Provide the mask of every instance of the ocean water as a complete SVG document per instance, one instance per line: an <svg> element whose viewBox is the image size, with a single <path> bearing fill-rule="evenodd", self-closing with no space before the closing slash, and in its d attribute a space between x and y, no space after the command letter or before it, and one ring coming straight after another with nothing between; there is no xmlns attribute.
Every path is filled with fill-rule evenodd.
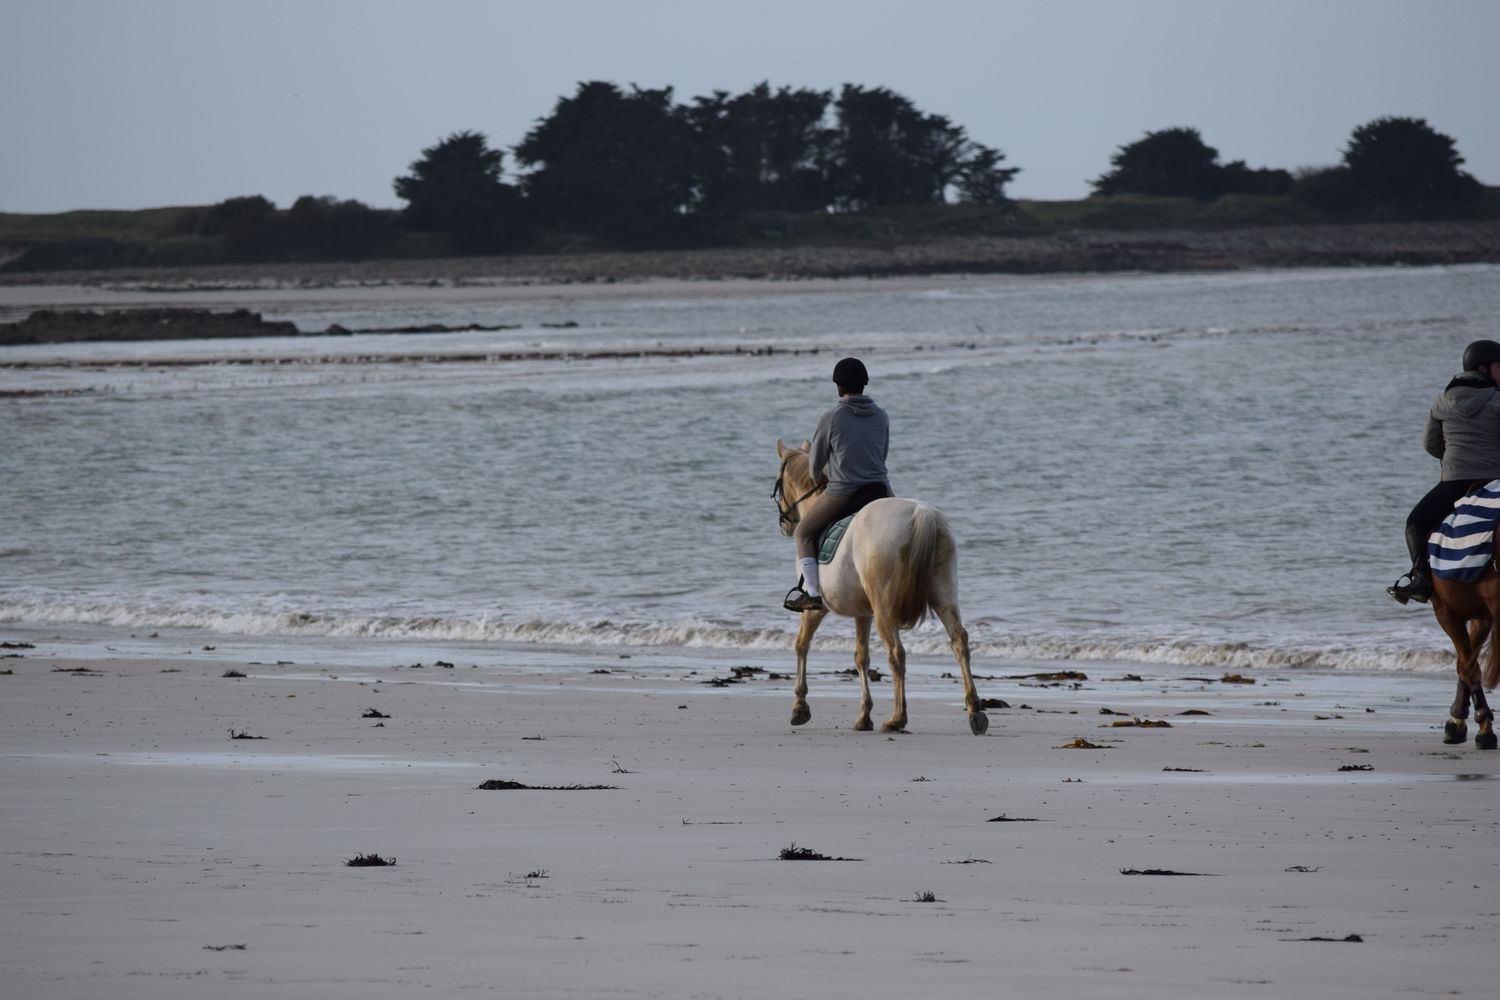
<svg viewBox="0 0 1500 1000"><path fill-rule="evenodd" d="M1382 591L1405 569L1403 518L1438 474L1419 444L1425 413L1471 339L1500 336L1500 266L1327 269L1204 275L966 277L920 285L858 281L835 290L786 282L745 294L718 291L512 302L472 295L292 297L265 315L310 330L477 323L490 329L464 332L0 348L0 635L45 636L83 651L166 631L192 646L311 644L389 659L415 642L433 650L651 648L789 655L796 618L779 607L796 571L771 498L778 438L799 444L836 396L828 375L839 356L860 355L873 373L869 392L892 416L891 472L896 492L941 506L957 535L962 609L979 659L1105 660L1230 670L1451 671L1451 651L1426 608L1396 606ZM931 622L909 637L911 650L947 667L946 640ZM823 649L850 649L852 625L830 618L819 637Z"/></svg>

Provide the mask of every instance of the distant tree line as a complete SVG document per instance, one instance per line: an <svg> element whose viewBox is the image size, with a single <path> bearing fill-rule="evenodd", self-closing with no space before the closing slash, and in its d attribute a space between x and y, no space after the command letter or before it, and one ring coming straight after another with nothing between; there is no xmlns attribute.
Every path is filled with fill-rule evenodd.
<svg viewBox="0 0 1500 1000"><path fill-rule="evenodd" d="M925 114L904 97L885 89L845 85L839 93L758 86L741 95L720 92L675 105L671 89L626 91L608 82L587 82L557 104L512 150L521 173L515 186L502 180L503 155L476 132L458 132L427 149L393 185L407 205L401 220L409 229L442 231L459 253L495 252L529 244L537 230L591 236L622 246L732 240L781 213L844 213L891 205L999 204L1018 168L1003 166L1003 153L970 140L963 129L942 116ZM1339 165L1300 171L1250 167L1242 160L1224 163L1194 127L1164 128L1116 150L1111 170L1090 183L1096 196L1149 195L1210 201L1230 194L1289 198L1335 219L1460 215L1483 196L1483 186L1464 171L1453 139L1435 131L1422 119L1386 117L1356 128Z"/></svg>
<svg viewBox="0 0 1500 1000"><path fill-rule="evenodd" d="M206 208L185 209L173 225L171 235L211 238L221 241L224 254L232 260L305 259L348 259L361 257L371 248L387 242L399 232L400 220L396 213L374 209L358 201L305 195L297 199L288 211L278 211L273 203L261 195L232 198Z"/></svg>
<svg viewBox="0 0 1500 1000"><path fill-rule="evenodd" d="M1355 129L1344 151L1341 165L1305 170L1299 178L1284 169L1250 169L1242 160L1220 165L1217 150L1205 144L1196 128L1180 127L1147 133L1142 139L1118 149L1111 160L1114 169L1091 182L1096 195L1147 194L1208 200L1231 194L1287 195L1335 215L1356 215L1378 207L1394 205L1425 214L1445 214L1480 200L1484 186L1459 168L1463 161L1453 139L1434 130L1423 118L1382 117Z"/></svg>
<svg viewBox="0 0 1500 1000"><path fill-rule="evenodd" d="M887 89L844 85L839 93L759 85L738 96L721 91L675 105L671 88L624 90L610 82L583 82L512 149L522 173L516 186L501 178L502 155L474 131L459 132L428 148L393 185L407 205L402 218L407 227L441 229L460 252L492 252L525 243L537 228L591 236L626 245L681 244L724 238L726 230L764 213L845 212L896 204L998 203L1018 169L1002 166L1004 154L970 139L963 128L943 116L921 112L911 101Z"/></svg>
<svg viewBox="0 0 1500 1000"><path fill-rule="evenodd" d="M177 212L156 239L131 241L81 232L77 238L26 240L24 254L9 253L8 270L244 261L343 259L562 250L588 245L627 248L732 244L791 235L802 225L827 232L830 220L894 206L1000 206L970 212L1010 231L1038 228L1038 222L1008 201L1005 189L1018 172L999 150L971 140L964 128L888 89L845 85L835 92L759 85L737 95L722 91L675 104L671 88L645 89L595 81L582 83L509 150L517 167L514 183L505 180L504 153L475 131L457 131L428 148L392 183L404 209L375 209L357 201L305 195L284 211L259 194ZM1229 195L1243 218L1247 195L1269 221L1407 219L1494 215L1497 199L1464 170L1454 141L1419 118L1383 117L1355 128L1337 165L1301 169L1251 168L1242 160L1225 163L1194 127L1155 130L1114 151L1110 170L1090 182L1095 202L1133 212L1131 197L1146 195L1212 205Z"/></svg>

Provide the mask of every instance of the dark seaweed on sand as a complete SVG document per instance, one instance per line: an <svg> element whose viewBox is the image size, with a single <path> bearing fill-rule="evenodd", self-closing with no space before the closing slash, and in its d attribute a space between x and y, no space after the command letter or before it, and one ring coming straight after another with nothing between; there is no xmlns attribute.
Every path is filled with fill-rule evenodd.
<svg viewBox="0 0 1500 1000"><path fill-rule="evenodd" d="M477 790L538 790L561 791L588 790L617 790L619 786L575 784L571 785L547 785L535 786L503 779L490 779L477 786Z"/></svg>
<svg viewBox="0 0 1500 1000"><path fill-rule="evenodd" d="M360 854L345 861L345 865L351 867L382 866L392 866L396 864L396 857L386 859L377 854Z"/></svg>
<svg viewBox="0 0 1500 1000"><path fill-rule="evenodd" d="M815 861L858 861L863 859L826 856L806 847L799 848L794 842L788 848L782 849L779 855L780 860Z"/></svg>

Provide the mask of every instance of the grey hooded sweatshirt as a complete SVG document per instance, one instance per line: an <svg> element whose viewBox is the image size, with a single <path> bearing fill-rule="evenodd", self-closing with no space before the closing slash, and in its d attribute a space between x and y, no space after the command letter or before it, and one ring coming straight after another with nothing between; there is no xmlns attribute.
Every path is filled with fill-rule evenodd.
<svg viewBox="0 0 1500 1000"><path fill-rule="evenodd" d="M1441 481L1500 479L1500 390L1477 373L1469 372L1455 377L1432 405L1424 431L1424 448L1428 453L1441 460Z"/></svg>
<svg viewBox="0 0 1500 1000"><path fill-rule="evenodd" d="M821 415L813 435L809 451L809 468L815 481L826 478L828 482L827 493L834 495L848 495L869 484L882 482L889 488L886 464L889 436L888 415L868 395L841 397L837 406Z"/></svg>

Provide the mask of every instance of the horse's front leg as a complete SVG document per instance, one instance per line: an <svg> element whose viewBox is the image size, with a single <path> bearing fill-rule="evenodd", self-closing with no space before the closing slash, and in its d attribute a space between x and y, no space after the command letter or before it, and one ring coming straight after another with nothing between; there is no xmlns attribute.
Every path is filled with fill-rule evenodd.
<svg viewBox="0 0 1500 1000"><path fill-rule="evenodd" d="M869 646L870 632L872 619L868 616L860 616L855 618L855 661L861 685L861 710L854 726L855 731L868 731L873 729L871 714L873 706L873 699L870 691L868 674L870 661Z"/></svg>
<svg viewBox="0 0 1500 1000"><path fill-rule="evenodd" d="M806 700L808 689L806 674L807 656L811 646L813 636L827 611L806 611L801 614L801 619L795 646L797 675L794 691L794 708L791 719L791 725L796 726L804 725L811 719L811 712Z"/></svg>
<svg viewBox="0 0 1500 1000"><path fill-rule="evenodd" d="M899 631L894 623L883 617L876 617L875 627L887 650L889 667L892 679L893 712L890 718L882 727L883 732L895 732L904 731L907 723L907 712L904 686L906 662L904 647L901 641Z"/></svg>
<svg viewBox="0 0 1500 1000"><path fill-rule="evenodd" d="M987 730L989 723L972 678L968 635L955 608L934 606L934 610L950 638L950 644L956 659L960 666L965 692L965 701L971 732L975 735L983 735Z"/></svg>
<svg viewBox="0 0 1500 1000"><path fill-rule="evenodd" d="M1457 689L1454 701L1450 707L1450 718L1444 725L1444 743L1450 745L1459 745L1466 741L1470 694L1469 686L1461 676L1457 683Z"/></svg>

